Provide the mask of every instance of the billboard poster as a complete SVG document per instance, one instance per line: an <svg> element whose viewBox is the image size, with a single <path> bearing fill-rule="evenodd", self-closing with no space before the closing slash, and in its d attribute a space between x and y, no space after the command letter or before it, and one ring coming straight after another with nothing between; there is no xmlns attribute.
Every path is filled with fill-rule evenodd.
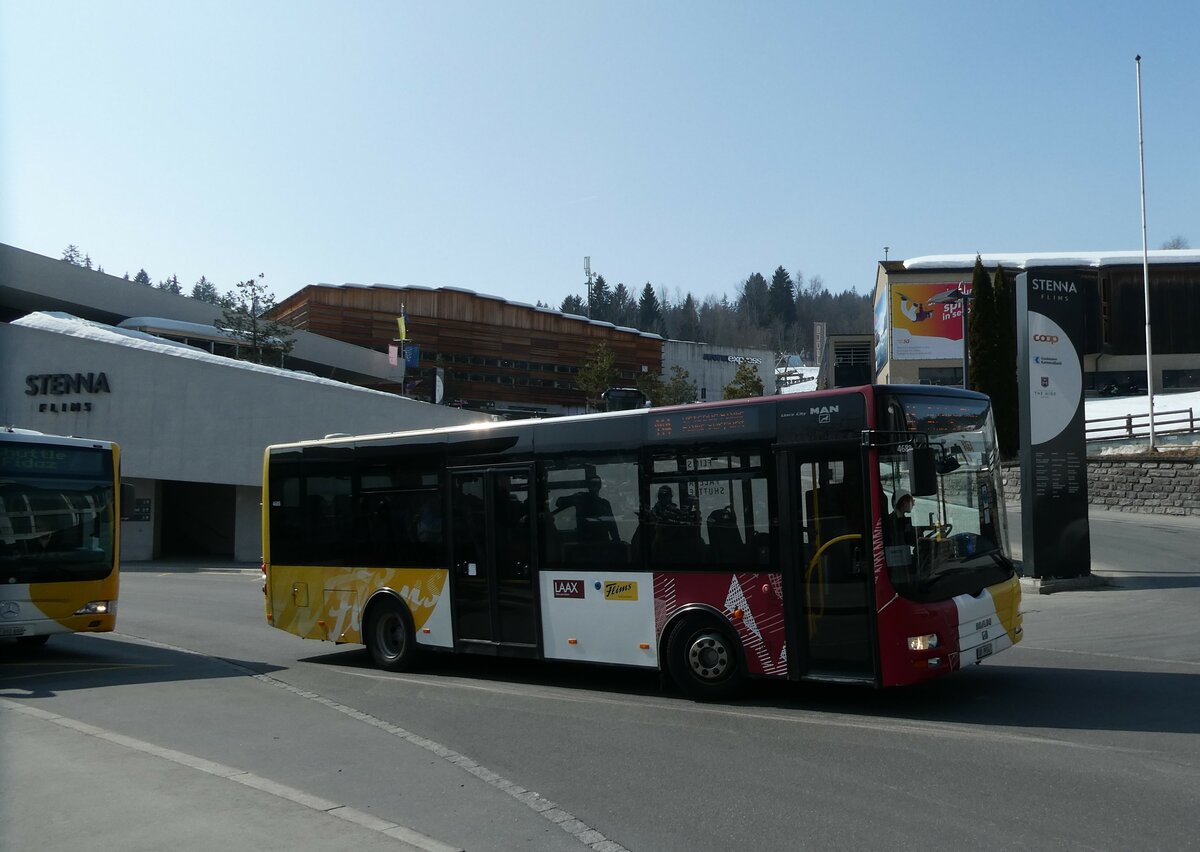
<svg viewBox="0 0 1200 852"><path fill-rule="evenodd" d="M957 301L939 304L931 301L936 296L961 288L964 293L971 294L970 282L946 282L945 283L893 284L890 295L890 320L892 328L892 359L905 360L961 359L963 351L962 301Z"/></svg>
<svg viewBox="0 0 1200 852"><path fill-rule="evenodd" d="M888 335L889 325L888 318L889 312L888 307L887 289L886 285L877 291L874 307L875 375L877 379L887 363L888 357Z"/></svg>
<svg viewBox="0 0 1200 852"><path fill-rule="evenodd" d="M1023 559L1028 573L1035 578L1076 578L1090 575L1090 538L1088 516L1087 473L1082 372L1084 284L1076 272L1059 268L1030 269L1017 278L1018 338L1018 378L1022 402L1020 414Z"/></svg>

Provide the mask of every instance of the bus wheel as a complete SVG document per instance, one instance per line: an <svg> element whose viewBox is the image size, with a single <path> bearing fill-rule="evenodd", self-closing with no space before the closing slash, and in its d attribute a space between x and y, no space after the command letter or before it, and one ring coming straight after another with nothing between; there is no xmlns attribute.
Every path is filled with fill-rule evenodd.
<svg viewBox="0 0 1200 852"><path fill-rule="evenodd" d="M373 660L378 667L390 671L402 671L410 668L416 655L416 643L410 616L405 606L393 598L385 597L372 606L369 612L364 639Z"/></svg>
<svg viewBox="0 0 1200 852"><path fill-rule="evenodd" d="M741 680L740 648L736 639L715 623L714 619L699 615L690 615L685 617L670 635L667 651L669 669L673 679L685 694L696 700L714 700L730 696L739 688Z"/></svg>
<svg viewBox="0 0 1200 852"><path fill-rule="evenodd" d="M17 640L19 646L30 648L42 647L47 643L50 637L49 634L43 634L39 635L18 637Z"/></svg>

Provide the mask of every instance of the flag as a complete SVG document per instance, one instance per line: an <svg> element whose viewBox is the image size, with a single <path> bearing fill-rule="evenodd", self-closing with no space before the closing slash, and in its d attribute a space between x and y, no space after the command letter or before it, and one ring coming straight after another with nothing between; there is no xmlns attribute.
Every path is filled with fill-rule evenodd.
<svg viewBox="0 0 1200 852"><path fill-rule="evenodd" d="M396 344L388 344L388 361L391 366L397 366L398 362L398 348Z"/></svg>
<svg viewBox="0 0 1200 852"><path fill-rule="evenodd" d="M402 305L401 315L397 319L399 334L399 339L402 341L407 340L407 316L404 308Z"/></svg>

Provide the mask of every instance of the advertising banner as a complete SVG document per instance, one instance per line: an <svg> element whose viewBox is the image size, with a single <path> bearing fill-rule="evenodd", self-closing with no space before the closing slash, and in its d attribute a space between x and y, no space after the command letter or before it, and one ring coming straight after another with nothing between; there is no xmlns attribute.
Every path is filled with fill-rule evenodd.
<svg viewBox="0 0 1200 852"><path fill-rule="evenodd" d="M1090 575L1090 537L1088 519L1087 473L1082 367L1084 328L1084 285L1076 273L1058 268L1030 269L1017 277L1018 372L1021 406L1020 417L1023 560L1027 574L1037 578L1076 578Z"/></svg>
<svg viewBox="0 0 1200 852"><path fill-rule="evenodd" d="M966 282L949 282L922 284L892 284L890 298L891 303L890 318L892 330L892 359L904 360L961 359L963 351L962 301L957 301L939 304L930 301L935 297L961 288L964 293L971 294L970 284Z"/></svg>
<svg viewBox="0 0 1200 852"><path fill-rule="evenodd" d="M875 378L877 378L887 364L888 358L889 307L886 287L879 290L874 307Z"/></svg>

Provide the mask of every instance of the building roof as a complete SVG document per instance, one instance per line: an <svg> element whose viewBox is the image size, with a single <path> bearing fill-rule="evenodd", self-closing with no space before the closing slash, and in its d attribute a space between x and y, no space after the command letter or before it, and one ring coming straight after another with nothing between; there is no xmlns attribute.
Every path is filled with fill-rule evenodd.
<svg viewBox="0 0 1200 852"><path fill-rule="evenodd" d="M1094 267L1142 265L1144 254L1140 251L1069 251L1063 252L987 253L978 255L986 267L1000 265L1010 269L1021 269L1041 267ZM977 255L972 253L922 256L903 260L903 266L906 271L945 269L973 268ZM1150 264L1200 264L1200 250L1182 249L1178 250L1156 250L1147 252L1147 258Z"/></svg>
<svg viewBox="0 0 1200 852"><path fill-rule="evenodd" d="M309 286L331 288L356 289L382 289L400 291L438 292L457 293L489 300L516 307L551 314L601 327L637 335L648 338L662 340L662 336L655 333L641 331L635 328L618 326L610 322L591 319L585 316L565 313L554 308L537 306L455 286L431 287L416 285L395 285L378 283L370 285L351 283L340 284L318 283ZM296 294L287 298L292 299Z"/></svg>
<svg viewBox="0 0 1200 852"><path fill-rule="evenodd" d="M61 312L36 312L13 321L10 325L40 330L103 343L137 349L161 355L171 356L206 362L228 368L248 370L296 380L311 382L396 399L407 399L394 394L365 388L305 373L262 365L211 354L201 349L128 328L121 328L83 319Z"/></svg>

